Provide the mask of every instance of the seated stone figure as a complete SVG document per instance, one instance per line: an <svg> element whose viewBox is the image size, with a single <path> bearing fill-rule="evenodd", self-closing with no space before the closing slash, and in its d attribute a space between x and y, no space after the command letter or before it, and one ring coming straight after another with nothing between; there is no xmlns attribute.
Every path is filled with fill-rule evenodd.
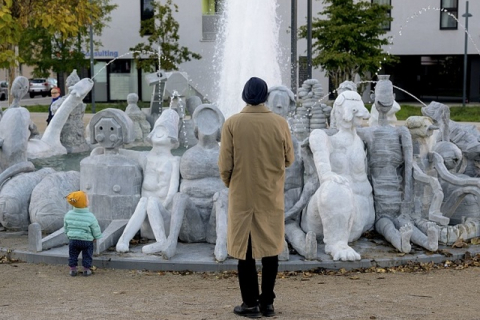
<svg viewBox="0 0 480 320"><path fill-rule="evenodd" d="M137 161L143 169L143 180L141 190L141 197L116 246L116 252L127 252L129 248L129 242L141 228L144 223L141 233L148 238L152 232L156 242L142 247L142 253L153 253L162 250L174 251L177 243L177 239L182 220L178 221L170 213L173 199L178 190L180 177L179 172L180 157L172 155L171 150L178 147L178 113L171 109L163 110L161 115L156 121L153 129L149 136L153 146L152 150L146 152L122 149L120 153Z"/></svg>
<svg viewBox="0 0 480 320"><path fill-rule="evenodd" d="M183 221L182 225L178 234L179 239L184 242L200 242L217 243L217 233L226 234L226 224L223 231L217 229L223 225L221 223L217 224L217 216L223 212L216 213L214 206L214 194L226 189L220 177L218 164L220 134L224 121L223 113L215 106L210 104L201 104L195 108L192 116L195 137L198 141L196 145L186 151L182 156L180 162L180 172L181 178L179 191L173 198L172 216L175 216L175 221ZM216 250L215 255L217 260L222 261L227 257ZM173 255L172 251L163 253L168 257Z"/></svg>
<svg viewBox="0 0 480 320"><path fill-rule="evenodd" d="M434 252L438 247L438 235L432 227L427 235L414 226L411 215L413 202L413 148L411 136L406 127L394 127L389 125L387 115L394 104L393 86L388 75L380 76L375 88L375 106L379 114L378 127L359 128L358 132L367 147L369 173L372 184L374 196L376 221L375 226L376 231L401 252L408 253L412 250L410 241Z"/></svg>
<svg viewBox="0 0 480 320"><path fill-rule="evenodd" d="M320 187L312 197L302 216L301 227L306 233L312 232L317 238L325 243L325 252L332 256L334 260L357 260L361 259L360 255L347 244L350 242L356 240L366 231L373 227L375 215L373 206L372 189L366 173L364 144L356 133L356 128L362 120L369 117L368 111L365 107L359 94L353 91L345 91L340 94L335 101L332 114L339 132L329 137L323 130L313 130L309 137L309 145L313 155L314 164L320 183ZM306 244L302 241L299 243L291 242L294 248L300 248ZM300 236L293 239L301 240Z"/></svg>

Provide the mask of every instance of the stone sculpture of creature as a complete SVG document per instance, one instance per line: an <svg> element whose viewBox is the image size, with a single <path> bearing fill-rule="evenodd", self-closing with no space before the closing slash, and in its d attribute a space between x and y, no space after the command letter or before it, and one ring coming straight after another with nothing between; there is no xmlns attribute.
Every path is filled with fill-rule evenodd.
<svg viewBox="0 0 480 320"><path fill-rule="evenodd" d="M27 152L27 157L31 159L48 157L65 154L67 153L67 149L62 144L60 140L61 131L70 114L92 89L94 82L88 78L84 78L75 84L73 87L69 88L70 93L52 119L49 125L40 139L31 139L28 141Z"/></svg>
<svg viewBox="0 0 480 320"><path fill-rule="evenodd" d="M432 227L427 235L414 226L410 215L413 203L413 148L411 136L406 126L396 128L389 125L387 115L394 104L393 86L387 76L380 76L375 89L375 106L379 113L379 126L359 129L359 132L367 147L369 173L373 188L376 218L375 229L379 233L399 251L408 253L412 250L410 241L434 252L438 247L438 231Z"/></svg>
<svg viewBox="0 0 480 320"><path fill-rule="evenodd" d="M373 206L372 189L366 173L364 144L357 134L356 128L363 120L369 117L368 111L365 107L359 94L353 91L344 91L335 100L332 113L339 131L332 136L328 136L323 130L313 130L309 137L309 145L313 155L314 163L321 187L315 192L302 216L301 223L301 228L310 235L314 234L318 240L322 240L325 244L325 252L331 255L334 260L357 260L361 259L360 255L347 244L356 240L366 231L373 227L375 215ZM294 248L304 247L306 242L299 237L295 237L300 243L291 243Z"/></svg>

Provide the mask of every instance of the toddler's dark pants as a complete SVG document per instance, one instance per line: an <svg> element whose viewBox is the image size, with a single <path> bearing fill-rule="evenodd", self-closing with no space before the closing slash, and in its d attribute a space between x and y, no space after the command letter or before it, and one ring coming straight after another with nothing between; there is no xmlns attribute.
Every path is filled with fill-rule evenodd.
<svg viewBox="0 0 480 320"><path fill-rule="evenodd" d="M82 255L82 267L89 269L92 267L93 259L93 241L73 240L69 240L69 261L68 263L70 267L76 267L78 264L78 257L81 251Z"/></svg>

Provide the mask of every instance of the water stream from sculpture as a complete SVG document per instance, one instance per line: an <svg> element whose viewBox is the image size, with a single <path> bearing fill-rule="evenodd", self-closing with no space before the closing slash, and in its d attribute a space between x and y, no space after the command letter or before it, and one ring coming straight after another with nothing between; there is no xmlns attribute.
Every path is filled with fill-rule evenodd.
<svg viewBox="0 0 480 320"><path fill-rule="evenodd" d="M259 77L265 80L269 87L282 84L282 80L279 62L280 55L278 45L279 25L276 13L277 5L277 0L226 0L221 21L220 36L216 43L215 64L219 67L217 79L218 96L216 100L217 105L226 118L240 111L245 104L240 97L244 85L249 78L253 76Z"/></svg>

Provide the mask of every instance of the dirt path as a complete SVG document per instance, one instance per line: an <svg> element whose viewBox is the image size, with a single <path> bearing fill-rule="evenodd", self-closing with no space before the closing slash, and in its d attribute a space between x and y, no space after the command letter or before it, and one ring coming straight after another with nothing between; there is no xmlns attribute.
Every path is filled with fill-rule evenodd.
<svg viewBox="0 0 480 320"><path fill-rule="evenodd" d="M233 307L240 302L236 273L217 274L213 273L180 274L104 269L98 269L92 277L70 277L66 266L44 265L10 262L0 263L0 319L50 319L169 319L242 319L232 314ZM480 267L469 267L462 270L452 268L415 272L402 272L398 268L395 273L378 270L374 273L350 273L329 275L310 273L280 273L276 288L277 298L275 302L278 319L437 319L480 319L478 303Z"/></svg>

